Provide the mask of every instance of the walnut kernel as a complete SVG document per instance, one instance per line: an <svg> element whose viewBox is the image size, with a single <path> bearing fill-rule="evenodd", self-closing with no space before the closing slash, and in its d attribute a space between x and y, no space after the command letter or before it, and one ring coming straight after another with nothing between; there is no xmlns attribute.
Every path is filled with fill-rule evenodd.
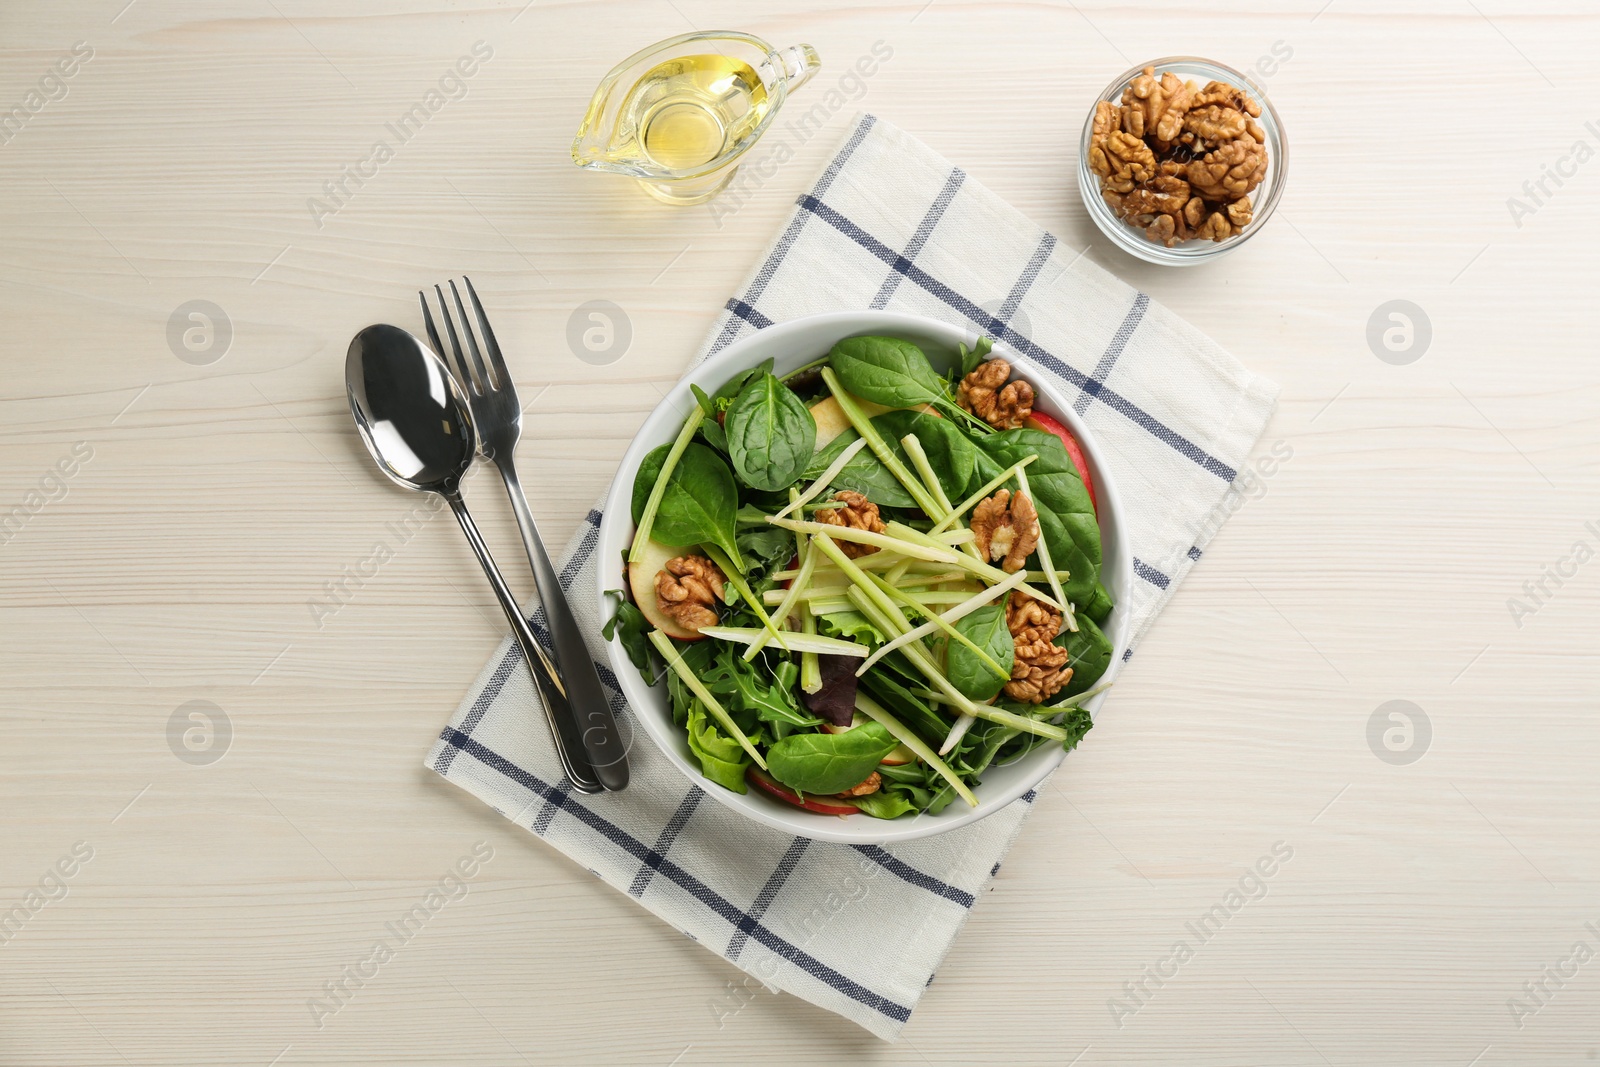
<svg viewBox="0 0 1600 1067"><path fill-rule="evenodd" d="M1004 572L1014 573L1022 568L1027 558L1037 546L1041 533L1036 508L1026 494L1019 491L1014 496L1009 489L1000 489L992 496L978 503L973 510L970 525L975 537L975 546L983 557L993 562L1000 562Z"/></svg>
<svg viewBox="0 0 1600 1067"><path fill-rule="evenodd" d="M1062 617L1057 609L1019 590L1012 592L1006 608L1006 621L1014 639L1015 653L1011 679L1004 687L1005 694L1015 700L1038 704L1055 695L1072 678L1072 669L1066 665L1069 655L1068 650L1052 644L1060 629Z"/></svg>
<svg viewBox="0 0 1600 1067"><path fill-rule="evenodd" d="M705 626L715 625L719 619L714 606L723 596L725 578L719 568L709 559L699 556L685 556L671 558L656 576L655 583L658 605L661 610L687 629L696 631Z"/></svg>
<svg viewBox="0 0 1600 1067"><path fill-rule="evenodd" d="M881 534L886 528L877 506L860 493L844 490L835 493L833 499L842 505L834 508L820 509L815 513L816 521L826 524ZM838 545L847 557L856 558L878 551L876 546L840 539Z"/></svg>
<svg viewBox="0 0 1600 1067"><path fill-rule="evenodd" d="M1031 414L1035 396L1033 388L1026 380L1018 379L1007 384L1011 374L1011 366L1006 360L995 358L983 362L963 379L958 388L958 401L961 407L983 419L993 427L1002 430L1019 428Z"/></svg>

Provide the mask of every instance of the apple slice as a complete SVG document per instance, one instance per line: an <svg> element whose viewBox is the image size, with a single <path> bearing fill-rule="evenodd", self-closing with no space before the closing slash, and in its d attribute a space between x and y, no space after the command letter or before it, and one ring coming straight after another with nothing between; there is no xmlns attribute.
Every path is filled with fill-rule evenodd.
<svg viewBox="0 0 1600 1067"><path fill-rule="evenodd" d="M1098 510L1098 505L1094 485L1086 458L1079 444L1071 433L1061 422L1046 414L1036 411L1024 422L1030 428L1046 432L1058 437L1062 442L1090 496L1092 505Z"/></svg>
<svg viewBox="0 0 1600 1067"><path fill-rule="evenodd" d="M899 766L914 762L917 758L913 750L904 744L900 744L879 762L893 766ZM871 720L864 716L859 712L855 712L850 725L841 727L825 722L820 728L825 732L836 734L846 732Z"/></svg>
<svg viewBox="0 0 1600 1067"><path fill-rule="evenodd" d="M834 798L808 796L804 798L753 765L747 768L746 775L748 780L759 789L791 805L821 814L844 816L856 814L860 811L856 806Z"/></svg>
<svg viewBox="0 0 1600 1067"><path fill-rule="evenodd" d="M836 399L830 395L812 405L809 409L817 426L816 449L820 451L841 434L853 428ZM892 409L885 406L857 398L856 402L867 418L873 418ZM917 410L940 417L935 409L924 403Z"/></svg>
<svg viewBox="0 0 1600 1067"><path fill-rule="evenodd" d="M666 546L651 540L644 547L639 559L627 566L630 588L636 605L649 621L669 637L682 642L704 639L698 631L686 628L660 609L655 590L655 580L657 575L672 558L693 553L693 546L678 547Z"/></svg>

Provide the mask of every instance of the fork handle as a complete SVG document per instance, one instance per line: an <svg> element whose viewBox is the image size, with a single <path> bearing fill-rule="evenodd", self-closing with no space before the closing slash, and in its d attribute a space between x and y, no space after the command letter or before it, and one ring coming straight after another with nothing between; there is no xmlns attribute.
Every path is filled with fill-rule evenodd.
<svg viewBox="0 0 1600 1067"><path fill-rule="evenodd" d="M603 787L587 759L576 719L546 656L502 577L461 496L458 492L444 494L477 556L510 622L541 698L561 765L576 792L588 794L600 793Z"/></svg>
<svg viewBox="0 0 1600 1067"><path fill-rule="evenodd" d="M569 700L569 708L596 777L607 790L622 791L630 781L626 751L590 651L540 537L510 456L495 458L515 514L553 641L556 662Z"/></svg>

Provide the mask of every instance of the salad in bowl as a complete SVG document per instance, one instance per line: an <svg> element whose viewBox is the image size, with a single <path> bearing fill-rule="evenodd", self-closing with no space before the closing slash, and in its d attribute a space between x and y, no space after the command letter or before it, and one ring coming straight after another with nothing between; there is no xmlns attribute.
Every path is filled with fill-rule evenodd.
<svg viewBox="0 0 1600 1067"><path fill-rule="evenodd" d="M1118 603L1126 592L1129 558L1119 543L1116 494L1081 423L1037 376L951 326L888 312L817 316L763 330L704 363L654 414L627 456L605 507L601 537L605 632L618 678L639 719L679 766L719 800L805 837L881 843L939 832L978 819L1030 790L1082 740L1122 654Z"/></svg>

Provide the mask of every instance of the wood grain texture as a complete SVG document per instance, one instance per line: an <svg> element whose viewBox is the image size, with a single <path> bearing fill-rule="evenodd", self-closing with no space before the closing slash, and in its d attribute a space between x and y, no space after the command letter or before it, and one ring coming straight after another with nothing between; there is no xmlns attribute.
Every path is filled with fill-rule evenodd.
<svg viewBox="0 0 1600 1067"><path fill-rule="evenodd" d="M67 889L0 944L0 1064L884 1064L1590 1064L1599 1054L1600 962L1531 1000L1522 988L1600 928L1595 645L1600 563L1580 567L1518 624L1506 605L1600 522L1600 389L1590 319L1600 164L1584 163L1518 221L1506 203L1583 141L1596 150L1593 5L1250 0L1224 5L1012 2L742 5L725 1L311 0L12 0L0 7L0 105L11 107L79 40L95 55L0 151L0 515L83 441L93 457L0 548L0 908L22 899L78 841L94 849ZM740 974L418 764L503 627L450 520L428 517L348 604L319 620L307 605L416 507L373 474L349 423L339 378L348 336L373 320L414 324L416 286L471 270L531 397L523 459L533 507L553 543L564 541L850 118L850 107L736 211L672 210L570 164L566 150L590 89L610 63L651 39L724 24L820 49L824 84L881 38L895 50L858 103L918 135L1084 254L1165 302L1285 389L1269 438L1294 452L1228 523L1138 651L1091 738L1056 780L896 1046L791 998L743 991ZM1114 251L1087 219L1073 176L1084 107L1133 61L1185 52L1248 67L1280 41L1294 53L1268 81L1293 150L1281 212L1233 258L1188 272L1146 267ZM305 1006L480 840L495 848L481 875L320 1029ZM494 50L467 87L319 227L306 205L480 39ZM1121 1026L1108 1007L1280 840L1294 857ZM600 368L575 359L564 339L572 309L595 298L625 309L634 339L622 361ZM1368 316L1394 298L1425 308L1433 342L1415 364L1391 366L1366 346ZM195 298L226 309L234 339L218 362L195 367L168 350L168 317ZM1425 758L1394 767L1368 748L1368 717L1395 698L1416 702L1433 726ZM168 748L168 719L191 699L219 705L233 728L225 759L196 767ZM492 544L517 544L495 485L472 487Z"/></svg>

